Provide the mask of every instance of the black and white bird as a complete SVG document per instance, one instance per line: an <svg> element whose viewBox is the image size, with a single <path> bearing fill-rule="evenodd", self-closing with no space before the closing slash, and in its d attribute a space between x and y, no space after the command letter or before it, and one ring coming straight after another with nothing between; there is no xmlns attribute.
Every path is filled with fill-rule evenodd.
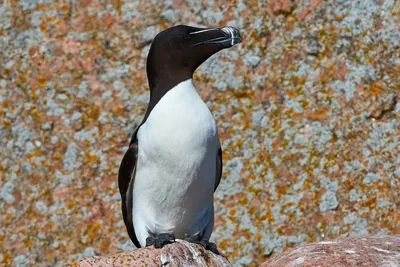
<svg viewBox="0 0 400 267"><path fill-rule="evenodd" d="M233 27L211 28L201 28L179 25L160 32L153 40L147 59L147 73L150 90L150 99L145 117L133 134L129 147L120 165L118 182L121 196L123 217L129 235L136 247L153 246L158 248L175 241L175 238L201 244L207 248L216 252L216 246L209 242L214 223L213 195L221 179L222 167L222 153L216 123L210 111L198 94L192 80L193 74L197 67L218 51L232 46L242 41L239 31Z"/></svg>

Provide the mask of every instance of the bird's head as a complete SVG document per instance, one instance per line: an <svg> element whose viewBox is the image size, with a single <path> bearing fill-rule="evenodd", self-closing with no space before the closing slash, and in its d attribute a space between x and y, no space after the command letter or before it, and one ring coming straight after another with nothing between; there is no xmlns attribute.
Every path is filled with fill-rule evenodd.
<svg viewBox="0 0 400 267"><path fill-rule="evenodd" d="M173 79L183 81L192 77L193 72L205 61L211 56L220 50L231 47L242 41L239 31L236 28L228 26L220 28L199 28L182 25L172 27L161 32L154 38L149 53L147 61L147 71L151 88L152 85L151 76L156 82L158 77L164 80Z"/></svg>

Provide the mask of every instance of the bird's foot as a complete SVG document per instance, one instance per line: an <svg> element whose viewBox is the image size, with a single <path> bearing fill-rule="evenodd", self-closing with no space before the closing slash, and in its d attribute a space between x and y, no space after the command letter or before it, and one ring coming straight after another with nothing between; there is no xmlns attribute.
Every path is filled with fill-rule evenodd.
<svg viewBox="0 0 400 267"><path fill-rule="evenodd" d="M209 250L213 252L214 254L219 255L220 255L219 250L218 252L217 245L214 243L210 242L206 240L194 240L193 238L189 237L186 236L184 239L185 241L189 241L188 242L202 245L206 250Z"/></svg>
<svg viewBox="0 0 400 267"><path fill-rule="evenodd" d="M146 238L146 247L154 245L155 248L162 248L164 245L174 243L175 241L175 237L173 233L162 233L158 234L150 233L150 236Z"/></svg>
<svg viewBox="0 0 400 267"><path fill-rule="evenodd" d="M198 245L199 244L201 245L206 249L212 251L214 254L219 255L220 255L219 250L218 252L217 245L215 243L203 240L204 241L199 241Z"/></svg>

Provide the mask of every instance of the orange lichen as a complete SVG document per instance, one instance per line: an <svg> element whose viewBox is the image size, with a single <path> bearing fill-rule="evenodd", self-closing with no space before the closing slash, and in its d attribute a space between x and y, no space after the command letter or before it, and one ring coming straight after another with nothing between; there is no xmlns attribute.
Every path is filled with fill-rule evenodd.
<svg viewBox="0 0 400 267"><path fill-rule="evenodd" d="M376 84L372 84L370 88L370 92L374 95L380 95L378 94L382 93L383 89L382 87Z"/></svg>

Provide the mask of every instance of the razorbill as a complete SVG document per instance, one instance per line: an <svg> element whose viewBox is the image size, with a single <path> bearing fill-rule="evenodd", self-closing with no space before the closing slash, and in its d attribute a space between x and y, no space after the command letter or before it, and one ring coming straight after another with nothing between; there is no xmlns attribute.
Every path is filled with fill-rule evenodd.
<svg viewBox="0 0 400 267"><path fill-rule="evenodd" d="M130 238L138 248L153 245L157 248L172 242L177 238L200 244L217 253L216 245L209 242L214 223L213 195L221 179L222 167L222 153L216 123L210 111L198 94L192 80L193 74L197 67L218 51L232 46L242 41L239 31L233 27L211 28L201 28L179 25L160 32L153 40L147 59L147 75L150 88L150 100L143 121L134 132L128 149L121 162L118 180L121 197L123 218Z"/></svg>

